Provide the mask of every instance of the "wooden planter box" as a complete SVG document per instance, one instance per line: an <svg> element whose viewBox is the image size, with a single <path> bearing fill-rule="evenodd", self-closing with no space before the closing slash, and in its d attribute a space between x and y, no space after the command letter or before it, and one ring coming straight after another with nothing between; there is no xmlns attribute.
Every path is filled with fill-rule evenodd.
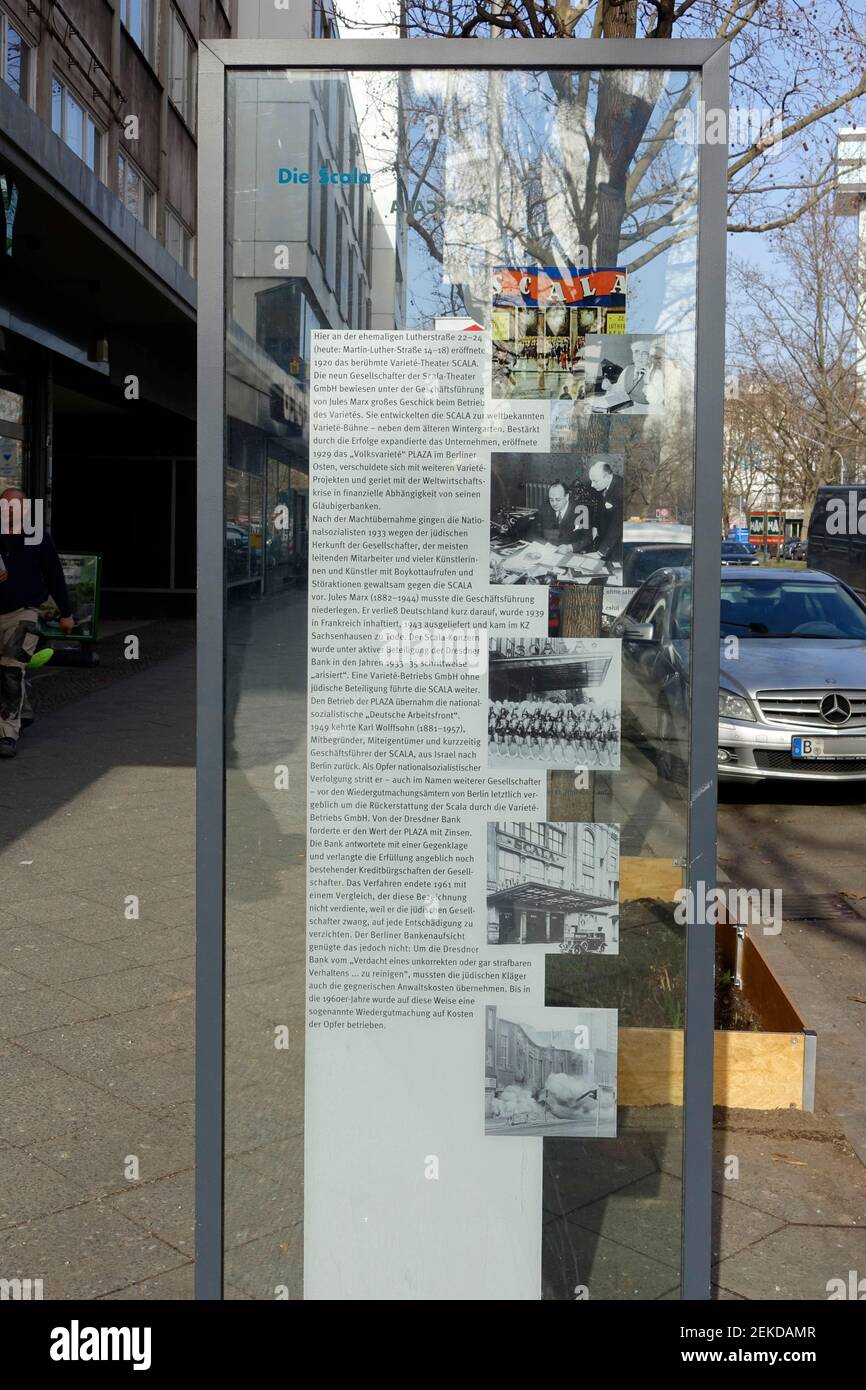
<svg viewBox="0 0 866 1390"><path fill-rule="evenodd" d="M714 1036L714 1104L727 1107L764 1110L792 1108L813 1111L814 1102L817 1035L806 1024L795 1003L775 978L757 943L739 925L725 923L715 928L720 955L744 995L763 1021L766 1031L715 1031ZM625 1106L682 1105L684 1033L680 1030L628 1028L619 1031L618 1072L618 1104ZM624 857L621 862L621 900L650 897L672 900L682 881L682 870L670 861L650 858Z"/></svg>

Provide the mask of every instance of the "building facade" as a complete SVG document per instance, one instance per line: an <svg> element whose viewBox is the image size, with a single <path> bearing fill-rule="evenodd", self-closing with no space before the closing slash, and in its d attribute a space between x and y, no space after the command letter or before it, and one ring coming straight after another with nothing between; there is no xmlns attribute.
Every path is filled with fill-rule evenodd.
<svg viewBox="0 0 866 1390"><path fill-rule="evenodd" d="M196 114L198 42L233 35L235 0L1 0L0 15L0 178L6 224L5 253L0 258L0 438L14 442L3 447L3 480L43 499L59 549L103 554L103 610L191 609L195 586L195 502Z"/></svg>
<svg viewBox="0 0 866 1390"><path fill-rule="evenodd" d="M606 824L489 822L487 829L487 938L490 945L559 944L566 950L595 952L616 951L618 943L619 857L619 826Z"/></svg>
<svg viewBox="0 0 866 1390"><path fill-rule="evenodd" d="M540 1033L518 1021L502 1018L496 1006L487 1006L485 1013L485 1115L493 1115L493 1099L510 1085L521 1086L536 1096L543 1090L552 1073L578 1078L585 1082L588 1090L597 1085L611 1091L616 1090L616 1054L612 1048L600 1045L610 1039L594 1039L592 1024L587 1025L586 1047L576 1048L569 1033Z"/></svg>
<svg viewBox="0 0 866 1390"><path fill-rule="evenodd" d="M250 200L242 181L232 188L232 224L227 271L229 291L226 402L230 428L225 487L226 539L229 590L236 599L304 583L307 563L308 441L308 389L312 333L319 329L394 329L405 324L406 202L387 151L377 161L369 127L383 124L382 113L364 86L344 73L323 71L267 81L256 77L229 79L228 106L236 168L256 169L258 196ZM311 3L278 12L264 0L240 0L238 21L240 37L339 37L331 8ZM393 77L387 98L398 111L400 94ZM273 168L273 149L280 149L280 163Z"/></svg>

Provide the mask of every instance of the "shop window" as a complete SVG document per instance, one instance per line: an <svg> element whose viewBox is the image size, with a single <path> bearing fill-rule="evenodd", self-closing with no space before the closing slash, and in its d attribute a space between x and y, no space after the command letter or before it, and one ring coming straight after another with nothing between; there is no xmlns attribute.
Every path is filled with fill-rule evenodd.
<svg viewBox="0 0 866 1390"><path fill-rule="evenodd" d="M21 98L30 104L35 70L35 49L22 35L8 15L0 10L0 75L5 83Z"/></svg>
<svg viewBox="0 0 866 1390"><path fill-rule="evenodd" d="M20 393L5 388L0 388L0 492L9 487L21 488L23 483L23 460L25 437L25 422L24 397Z"/></svg>
<svg viewBox="0 0 866 1390"><path fill-rule="evenodd" d="M167 89L168 97L190 130L195 130L195 118L197 58L194 42L176 10L171 6L169 13L168 69Z"/></svg>
<svg viewBox="0 0 866 1390"><path fill-rule="evenodd" d="M129 158L121 152L118 156L118 196L126 208L151 234L155 233L156 194L153 188Z"/></svg>
<svg viewBox="0 0 866 1390"><path fill-rule="evenodd" d="M60 79L55 77L52 82L52 130L100 179L104 180L106 137L105 130L91 113Z"/></svg>
<svg viewBox="0 0 866 1390"><path fill-rule="evenodd" d="M157 0L121 0L120 6L121 18L124 27L150 64L154 66L156 50L156 24Z"/></svg>
<svg viewBox="0 0 866 1390"><path fill-rule="evenodd" d="M170 254L177 260L190 275L195 275L195 236L174 210L166 205L165 218L165 245Z"/></svg>

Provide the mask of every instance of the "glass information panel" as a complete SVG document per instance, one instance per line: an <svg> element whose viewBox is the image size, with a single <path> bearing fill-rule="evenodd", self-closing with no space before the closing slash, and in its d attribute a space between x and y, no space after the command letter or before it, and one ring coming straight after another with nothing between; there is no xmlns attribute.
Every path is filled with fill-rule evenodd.
<svg viewBox="0 0 866 1390"><path fill-rule="evenodd" d="M680 1296L685 937L673 905L687 859L688 701L694 496L698 152L694 142L700 79L685 70L335 71L228 70L227 83L225 580L227 584L226 821L225 1296L331 1299L645 1299Z"/></svg>

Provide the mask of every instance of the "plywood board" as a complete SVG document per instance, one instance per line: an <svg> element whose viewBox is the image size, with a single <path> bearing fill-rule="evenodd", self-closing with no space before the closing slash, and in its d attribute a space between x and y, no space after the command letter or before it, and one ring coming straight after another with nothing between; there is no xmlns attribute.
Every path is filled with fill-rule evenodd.
<svg viewBox="0 0 866 1390"><path fill-rule="evenodd" d="M643 898L651 898L673 903L676 892L684 886L683 869L674 864L672 860L650 856L620 856L620 898L622 902Z"/></svg>
<svg viewBox="0 0 866 1390"><path fill-rule="evenodd" d="M804 1037L798 1033L714 1032L714 1105L751 1109L773 1109L802 1108L804 1054ZM681 1030L649 1029L621 1029L619 1035L618 1072L618 1104L634 1106L682 1104L684 1035Z"/></svg>

